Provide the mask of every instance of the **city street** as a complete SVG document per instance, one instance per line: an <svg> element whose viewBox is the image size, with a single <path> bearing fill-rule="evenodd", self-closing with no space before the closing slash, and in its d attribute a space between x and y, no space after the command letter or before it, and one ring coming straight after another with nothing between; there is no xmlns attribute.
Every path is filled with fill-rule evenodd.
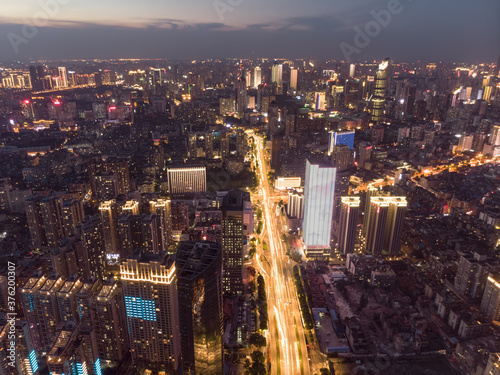
<svg viewBox="0 0 500 375"><path fill-rule="evenodd" d="M260 247L256 255L256 267L264 276L267 288L269 323L269 328L267 337L270 354L271 374L310 374L310 370L305 337L305 331L302 325L299 305L293 278L292 265L286 253L286 247L282 241L280 232L277 223L278 219L272 197L272 189L269 185L267 176L268 168L265 160L264 149L262 138L254 136L257 151L259 166L258 176L260 181L259 192L259 199L262 205L264 226L261 239L269 244L266 251Z"/></svg>

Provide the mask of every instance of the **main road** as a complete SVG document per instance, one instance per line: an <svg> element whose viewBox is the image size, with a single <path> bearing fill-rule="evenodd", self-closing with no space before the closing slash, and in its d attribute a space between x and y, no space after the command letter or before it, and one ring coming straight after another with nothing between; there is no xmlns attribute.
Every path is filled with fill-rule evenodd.
<svg viewBox="0 0 500 375"><path fill-rule="evenodd" d="M277 225L277 216L275 210L275 205L272 201L272 189L267 178L268 168L264 153L263 138L248 133L254 138L259 166L258 171L260 183L259 188L259 199L262 205L264 226L261 239L268 241L268 248L264 251L260 246L256 256L256 267L263 274L267 288L269 326L267 338L271 365L271 374L293 375L292 374L310 375L309 361L299 304L293 277L293 266L290 262Z"/></svg>

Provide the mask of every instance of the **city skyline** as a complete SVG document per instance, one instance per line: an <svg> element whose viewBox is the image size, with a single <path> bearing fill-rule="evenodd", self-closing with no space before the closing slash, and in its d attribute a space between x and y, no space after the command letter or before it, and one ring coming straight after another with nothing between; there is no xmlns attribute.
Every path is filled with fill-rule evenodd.
<svg viewBox="0 0 500 375"><path fill-rule="evenodd" d="M102 4L93 1L79 4L59 0L50 8L33 1L26 3L5 5L0 20L0 60L26 59L139 58L197 59L238 57L247 58L273 57L294 58L303 57L360 60L380 60L387 55L397 60L423 60L469 62L496 61L500 47L500 27L497 21L500 14L500 4L487 0L473 2L445 0L437 4L426 1L412 2L395 0L370 2L366 0L331 4L320 0L305 4L277 1L270 4L260 0L256 2L215 0L211 2L172 5L156 1L149 7L134 7L112 1ZM354 40L359 30L364 30L368 24L368 35L374 21L379 23L372 30L367 43L355 44ZM345 43L359 49L350 56L345 55ZM395 11L388 17L377 18L376 14L380 14L390 8ZM34 29L25 25L36 25Z"/></svg>

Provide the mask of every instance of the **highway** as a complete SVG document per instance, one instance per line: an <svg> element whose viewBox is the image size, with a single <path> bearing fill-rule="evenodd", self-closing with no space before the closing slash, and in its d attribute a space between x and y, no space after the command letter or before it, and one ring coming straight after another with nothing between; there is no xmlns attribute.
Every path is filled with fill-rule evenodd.
<svg viewBox="0 0 500 375"><path fill-rule="evenodd" d="M259 166L258 174L260 179L258 199L262 203L264 225L260 241L267 241L268 249L264 251L260 245L256 255L256 267L263 275L266 283L268 304L269 328L267 335L271 366L271 374L281 374L285 375L298 374L310 375L309 361L305 338L305 331L303 327L296 290L293 279L293 267L286 253L286 248L282 241L280 232L278 228L276 212L272 189L269 185L267 176L268 168L265 159L263 141L259 136L251 135L254 139L257 151Z"/></svg>

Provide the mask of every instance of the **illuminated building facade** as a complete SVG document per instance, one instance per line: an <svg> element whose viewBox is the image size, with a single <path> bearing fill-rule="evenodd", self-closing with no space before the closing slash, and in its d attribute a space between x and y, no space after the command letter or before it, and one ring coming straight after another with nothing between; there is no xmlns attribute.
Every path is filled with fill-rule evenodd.
<svg viewBox="0 0 500 375"><path fill-rule="evenodd" d="M345 255L354 252L355 241L357 234L357 229L360 201L360 197L341 197L341 206L338 235L338 247L340 252Z"/></svg>
<svg viewBox="0 0 500 375"><path fill-rule="evenodd" d="M169 189L170 194L181 194L202 192L206 191L206 167L194 167L167 168Z"/></svg>
<svg viewBox="0 0 500 375"><path fill-rule="evenodd" d="M330 166L324 166L317 164L311 164L308 159L306 162L306 170L304 194L304 208L303 237L307 256L323 255L324 250L330 250L334 196L336 173L336 169Z"/></svg>
<svg viewBox="0 0 500 375"><path fill-rule="evenodd" d="M178 284L179 314L182 354L183 374L196 374L217 375L223 373L223 321L222 256L221 244L214 242L181 242L176 253L176 263Z"/></svg>
<svg viewBox="0 0 500 375"><path fill-rule="evenodd" d="M153 370L162 370L168 373L174 373L180 365L180 339L177 294L177 286L176 267L171 259L161 255L151 254L144 254L138 251L120 265L120 271L124 295L127 323L130 339L130 349L134 366L147 368Z"/></svg>
<svg viewBox="0 0 500 375"><path fill-rule="evenodd" d="M328 153L329 157L332 154L334 146L341 145L348 145L350 150L353 150L354 145L354 141L355 131L329 131L329 148Z"/></svg>
<svg viewBox="0 0 500 375"><path fill-rule="evenodd" d="M372 103L371 121L374 123L378 123L382 121L384 116L385 100L387 84L387 78L388 72L389 60L388 58L384 60L379 64L379 68L376 72L376 76L375 83L374 93L371 101Z"/></svg>

